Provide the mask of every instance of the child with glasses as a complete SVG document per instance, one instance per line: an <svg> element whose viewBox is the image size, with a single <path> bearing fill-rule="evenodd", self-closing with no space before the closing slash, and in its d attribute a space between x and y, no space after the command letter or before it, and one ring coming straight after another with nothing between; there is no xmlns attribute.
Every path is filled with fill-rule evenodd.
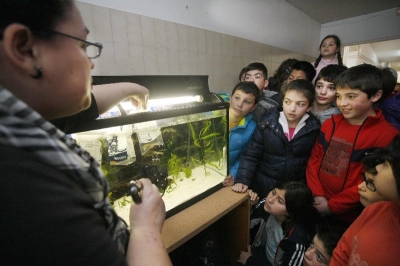
<svg viewBox="0 0 400 266"><path fill-rule="evenodd" d="M371 179L372 178L377 175L377 172L375 167L376 163L374 157L365 157L363 160L363 164L365 171L366 172L362 172L363 180L364 182L360 183L358 186L358 190L361 204L365 207L375 202L382 201L383 197L376 193L376 189Z"/></svg>
<svg viewBox="0 0 400 266"><path fill-rule="evenodd" d="M368 188L375 190L385 201L377 202L366 207L362 213L354 222L343 235L333 253L330 265L369 265L390 266L398 264L398 258L400 250L400 188L400 135L397 135L388 147L376 151L363 160L363 164L373 165L376 170L376 175L372 175L366 178L369 184Z"/></svg>

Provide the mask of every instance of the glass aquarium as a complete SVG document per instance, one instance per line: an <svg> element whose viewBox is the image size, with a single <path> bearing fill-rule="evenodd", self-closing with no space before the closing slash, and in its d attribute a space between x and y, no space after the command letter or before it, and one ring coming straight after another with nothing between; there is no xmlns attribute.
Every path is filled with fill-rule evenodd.
<svg viewBox="0 0 400 266"><path fill-rule="evenodd" d="M100 119L77 127L71 135L81 146L88 150L101 166L109 185L109 198L118 214L127 222L129 221L129 211L132 200L128 192L130 182L145 177L149 178L158 188L166 205L167 217L171 216L211 194L222 187L221 182L227 175L228 124L227 126L229 105L216 97L210 97L202 93L201 102L175 104L152 108L147 111L119 117Z"/></svg>

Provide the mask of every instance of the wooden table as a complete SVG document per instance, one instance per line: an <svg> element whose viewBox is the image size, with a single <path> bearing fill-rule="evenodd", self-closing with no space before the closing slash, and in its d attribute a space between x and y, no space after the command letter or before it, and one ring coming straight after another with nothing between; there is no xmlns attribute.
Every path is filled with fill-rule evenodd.
<svg viewBox="0 0 400 266"><path fill-rule="evenodd" d="M244 194L233 192L230 187L224 187L211 195L180 212L166 219L162 231L162 237L168 253L177 248L209 226L215 224L222 243L226 244L226 248L232 261L236 260L241 250L247 250L247 246L249 241L249 229L250 203L248 193Z"/></svg>

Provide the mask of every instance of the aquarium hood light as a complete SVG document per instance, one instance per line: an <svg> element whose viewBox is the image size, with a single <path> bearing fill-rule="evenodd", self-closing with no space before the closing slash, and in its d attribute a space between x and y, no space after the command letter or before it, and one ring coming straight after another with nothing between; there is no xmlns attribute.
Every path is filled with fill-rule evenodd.
<svg viewBox="0 0 400 266"><path fill-rule="evenodd" d="M203 101L203 97L201 95L197 95L195 96L191 96L175 97L160 99L150 99L148 102L147 106L147 110L151 110L151 108L169 105L167 106L178 104L188 103L201 102ZM127 100L120 103L121 107L128 113L133 113L140 110L132 105L129 100ZM116 105L106 112L118 112L119 110L118 106Z"/></svg>

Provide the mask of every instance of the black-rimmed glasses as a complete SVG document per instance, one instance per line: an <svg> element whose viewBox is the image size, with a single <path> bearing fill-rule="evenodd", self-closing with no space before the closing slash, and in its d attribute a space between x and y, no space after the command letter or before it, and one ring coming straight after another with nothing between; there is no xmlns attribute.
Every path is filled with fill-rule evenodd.
<svg viewBox="0 0 400 266"><path fill-rule="evenodd" d="M101 53L103 46L101 43L93 43L76 37L63 33L56 31L52 31L52 33L64 36L78 41L82 43L82 47L84 47L86 51L86 53L89 59L94 59L99 57Z"/></svg>
<svg viewBox="0 0 400 266"><path fill-rule="evenodd" d="M364 172L361 173L362 175L367 188L371 191L374 192L376 192L376 189L374 183L370 180L367 179Z"/></svg>

